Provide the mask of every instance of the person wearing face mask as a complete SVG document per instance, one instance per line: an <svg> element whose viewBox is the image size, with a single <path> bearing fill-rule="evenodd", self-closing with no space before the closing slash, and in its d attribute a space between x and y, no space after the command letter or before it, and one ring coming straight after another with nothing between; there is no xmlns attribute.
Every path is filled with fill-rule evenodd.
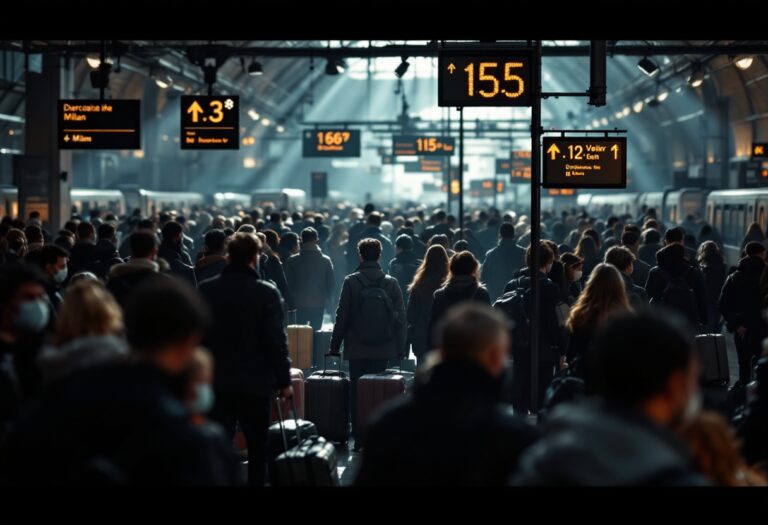
<svg viewBox="0 0 768 525"><path fill-rule="evenodd" d="M582 291L582 286L581 281L583 274L583 259L572 253L563 253L559 259L564 268L566 289L563 299L569 306L573 306L578 298Z"/></svg>
<svg viewBox="0 0 768 525"><path fill-rule="evenodd" d="M416 383L412 396L404 396L380 411L374 418L370 429L363 437L364 451L361 464L354 483L359 486L501 486L517 467L519 457L538 437L538 431L523 418L511 414L501 402L500 382L508 363L509 338L506 319L488 306L475 302L465 302L449 310L437 328L438 363L425 372L425 379Z"/></svg>
<svg viewBox="0 0 768 525"><path fill-rule="evenodd" d="M566 403L555 408L543 429L544 437L525 452L520 461L520 469L511 482L516 485L541 486L705 486L709 482L697 472L693 464L691 452L674 432L697 414L700 403L698 388L698 367L692 334L681 330L685 322L669 312L663 317L654 311L644 311L638 314L625 313L611 319L601 331L590 351L586 379L587 399L574 403Z"/></svg>
<svg viewBox="0 0 768 525"><path fill-rule="evenodd" d="M54 244L50 244L32 253L28 257L28 261L39 266L47 277L46 289L49 305L49 321L47 327L49 332L53 332L55 328L57 313L62 301L61 288L68 276L68 261L69 253L63 248Z"/></svg>

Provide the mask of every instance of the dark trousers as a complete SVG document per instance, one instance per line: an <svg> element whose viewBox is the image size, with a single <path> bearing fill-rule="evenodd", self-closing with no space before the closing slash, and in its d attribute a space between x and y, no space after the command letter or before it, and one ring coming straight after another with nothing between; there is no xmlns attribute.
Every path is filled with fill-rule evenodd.
<svg viewBox="0 0 768 525"><path fill-rule="evenodd" d="M383 372L386 369L388 361L387 359L357 359L355 360L349 360L350 380L350 403L352 427L352 435L356 441L359 437L357 433L357 380L364 375Z"/></svg>
<svg viewBox="0 0 768 525"><path fill-rule="evenodd" d="M239 422L246 439L248 456L248 469L249 485L263 486L265 482L266 456L267 439L270 422L270 399L251 394L224 392L216 391L215 396L215 404L210 418L221 424L225 430L230 441L234 438L236 421Z"/></svg>
<svg viewBox="0 0 768 525"><path fill-rule="evenodd" d="M743 338L738 336L738 334L734 334L734 338L735 342L738 359L739 375L738 381L744 385L750 382L752 373L752 363L753 357L759 357L762 349L762 338L755 335L754 331L747 330Z"/></svg>
<svg viewBox="0 0 768 525"><path fill-rule="evenodd" d="M301 308L297 308L297 323L301 325L307 323L311 326L314 331L321 330L323 321L324 311L324 307L314 308L307 308L309 307Z"/></svg>

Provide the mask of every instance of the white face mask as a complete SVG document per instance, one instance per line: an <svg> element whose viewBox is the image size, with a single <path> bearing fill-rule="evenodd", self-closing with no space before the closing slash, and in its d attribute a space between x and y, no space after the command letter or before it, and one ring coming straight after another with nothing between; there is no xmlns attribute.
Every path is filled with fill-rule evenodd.
<svg viewBox="0 0 768 525"><path fill-rule="evenodd" d="M583 275L583 271L577 271L573 273L574 279L574 281L580 281Z"/></svg>
<svg viewBox="0 0 768 525"><path fill-rule="evenodd" d="M42 331L48 323L49 319L49 309L47 303L41 299L23 302L20 307L14 323L16 328L24 332L36 333Z"/></svg>
<svg viewBox="0 0 768 525"><path fill-rule="evenodd" d="M56 274L54 276L54 280L56 284L60 284L64 282L66 280L68 273L68 269L69 268L65 267L62 269L58 270Z"/></svg>

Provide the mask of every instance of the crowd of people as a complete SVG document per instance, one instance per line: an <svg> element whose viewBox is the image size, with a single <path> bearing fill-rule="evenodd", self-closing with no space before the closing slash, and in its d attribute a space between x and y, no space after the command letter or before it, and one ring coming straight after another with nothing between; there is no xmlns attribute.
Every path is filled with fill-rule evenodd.
<svg viewBox="0 0 768 525"><path fill-rule="evenodd" d="M680 226L663 224L652 208L638 216L591 217L579 210L542 214L541 244L532 247L529 216L494 209L469 211L460 230L456 216L414 205L380 209L339 204L318 210L238 209L197 209L120 217L106 211L73 216L55 236L46 230L38 213L24 220L4 217L0 223L0 482L7 485L78 484L265 485L267 478L267 443L271 401L293 396L287 333L288 324L310 325L316 332L333 323L327 350L349 364L352 443L362 457L354 482L360 485L764 485L768 458L768 354L762 351L768 332L764 312L768 302L767 242L759 225L749 226L738 265L728 268L717 231L689 216ZM723 332L732 332L738 357L738 380L730 387L731 411L702 407L700 371L694 335ZM363 375L380 372L413 354L419 367L413 391L385 406L364 430L357 418L356 382ZM244 432L248 453L247 477L242 473L233 442L237 427ZM531 333L533 279L539 279L538 333ZM532 364L537 364L536 388L532 389Z"/></svg>

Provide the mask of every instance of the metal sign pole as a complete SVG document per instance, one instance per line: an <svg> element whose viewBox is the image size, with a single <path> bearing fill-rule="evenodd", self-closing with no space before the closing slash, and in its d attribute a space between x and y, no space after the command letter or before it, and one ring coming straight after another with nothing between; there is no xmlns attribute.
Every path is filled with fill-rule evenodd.
<svg viewBox="0 0 768 525"><path fill-rule="evenodd" d="M459 203L458 207L459 221L459 239L463 239L464 219L463 193L464 165L464 128L463 107L458 107L460 123L459 128L459 189Z"/></svg>
<svg viewBox="0 0 768 525"><path fill-rule="evenodd" d="M530 336L531 376L531 392L530 407L532 412L536 412L538 408L539 350L540 301L540 282L538 272L540 265L539 251L540 235L540 179L541 171L540 162L541 118L541 41L535 41L533 57L533 90L531 134L531 211L530 215L531 225L531 239L532 268L529 268L531 275L531 332Z"/></svg>

